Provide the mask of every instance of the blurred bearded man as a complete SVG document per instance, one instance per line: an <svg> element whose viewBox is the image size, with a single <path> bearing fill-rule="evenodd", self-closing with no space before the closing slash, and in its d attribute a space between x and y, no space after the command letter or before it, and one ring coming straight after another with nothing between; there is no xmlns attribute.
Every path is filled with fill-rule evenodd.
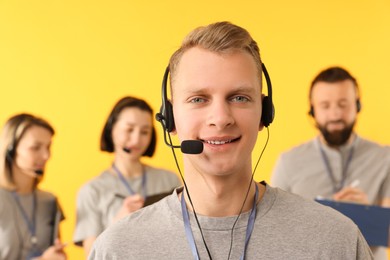
<svg viewBox="0 0 390 260"><path fill-rule="evenodd" d="M319 136L280 155L276 164L271 181L272 185L313 200L318 196L329 199L363 204L376 205L384 207L390 207L390 154L388 149L375 143L360 137L354 132L354 128L357 116L361 109L361 104L357 80L345 69L338 67L331 67L322 71L316 76L311 85L309 95L310 108L309 115L313 117L316 126L319 131ZM387 259L385 248L371 247L376 259Z"/></svg>

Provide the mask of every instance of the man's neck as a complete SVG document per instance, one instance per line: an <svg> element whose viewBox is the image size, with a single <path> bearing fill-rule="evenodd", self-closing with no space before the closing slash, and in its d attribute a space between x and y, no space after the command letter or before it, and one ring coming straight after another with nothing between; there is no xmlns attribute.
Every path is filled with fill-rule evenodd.
<svg viewBox="0 0 390 260"><path fill-rule="evenodd" d="M228 176L210 177L201 177L199 175L190 176L187 173L186 181L195 210L198 214L213 217L235 216L239 214L245 199L250 183L251 183L250 189L243 208L241 212L247 212L252 208L255 194L255 185L258 185L259 189L259 199L262 198L266 188L261 184L257 184L251 179L251 175L244 179L242 175L238 181L237 178ZM184 192L186 201L189 211L192 211L186 192Z"/></svg>

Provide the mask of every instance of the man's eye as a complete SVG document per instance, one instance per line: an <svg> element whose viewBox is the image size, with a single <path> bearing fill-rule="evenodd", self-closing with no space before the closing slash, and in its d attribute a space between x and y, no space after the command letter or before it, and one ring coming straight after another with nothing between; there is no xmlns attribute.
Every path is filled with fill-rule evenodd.
<svg viewBox="0 0 390 260"><path fill-rule="evenodd" d="M237 102L246 102L250 100L246 97L242 96L237 96L233 98L232 97L232 101Z"/></svg>
<svg viewBox="0 0 390 260"><path fill-rule="evenodd" d="M200 103L204 102L204 99L199 97L198 97L191 99L191 101L189 102L194 103Z"/></svg>

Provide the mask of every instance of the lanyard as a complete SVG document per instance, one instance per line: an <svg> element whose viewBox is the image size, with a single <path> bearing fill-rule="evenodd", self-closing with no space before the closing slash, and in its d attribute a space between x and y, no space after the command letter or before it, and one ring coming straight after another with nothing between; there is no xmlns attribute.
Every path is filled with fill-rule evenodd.
<svg viewBox="0 0 390 260"><path fill-rule="evenodd" d="M335 193L339 191L344 187L348 169L353 157L354 149L354 143L352 146L348 155L347 161L346 162L343 168L341 181L340 181L339 185L338 185L332 170L331 167L328 157L327 157L320 141L318 139L320 151L321 153L322 159L325 165L327 173L332 182L333 188L333 192Z"/></svg>
<svg viewBox="0 0 390 260"><path fill-rule="evenodd" d="M117 175L121 181L128 191L130 195L132 195L136 194L130 186L129 184L123 175L117 167L113 163L112 167L117 174ZM142 180L142 194L145 199L146 197L146 181L147 183L146 177L146 173L144 168L143 167Z"/></svg>
<svg viewBox="0 0 390 260"><path fill-rule="evenodd" d="M31 242L34 248L37 245L38 241L36 234L36 218L37 200L37 196L36 191L33 192L33 196L32 213L32 218L31 222L20 201L19 195L14 191L11 193L15 201L17 206L28 228L31 235Z"/></svg>
<svg viewBox="0 0 390 260"><path fill-rule="evenodd" d="M200 259L198 251L196 245L192 230L191 229L188 210L185 202L184 195L184 191L183 191L181 199L181 205L182 213L185 229L187 240L190 245L192 253L194 257L194 259L198 260ZM251 211L249 216L248 221L246 232L245 243L244 249L242 254L240 260L244 260L246 251L254 226L256 216L257 206L256 208L256 203L258 199L258 186L256 185L255 197Z"/></svg>

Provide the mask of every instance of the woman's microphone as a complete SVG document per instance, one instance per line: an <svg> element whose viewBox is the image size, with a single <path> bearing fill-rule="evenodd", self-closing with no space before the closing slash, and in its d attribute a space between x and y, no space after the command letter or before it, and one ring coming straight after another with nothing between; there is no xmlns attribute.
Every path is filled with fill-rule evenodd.
<svg viewBox="0 0 390 260"><path fill-rule="evenodd" d="M34 173L40 176L42 176L44 173L45 172L41 169L37 169L33 171L35 172Z"/></svg>
<svg viewBox="0 0 390 260"><path fill-rule="evenodd" d="M131 153L131 149L127 148L128 147L123 147L122 150L127 153L130 154Z"/></svg>

